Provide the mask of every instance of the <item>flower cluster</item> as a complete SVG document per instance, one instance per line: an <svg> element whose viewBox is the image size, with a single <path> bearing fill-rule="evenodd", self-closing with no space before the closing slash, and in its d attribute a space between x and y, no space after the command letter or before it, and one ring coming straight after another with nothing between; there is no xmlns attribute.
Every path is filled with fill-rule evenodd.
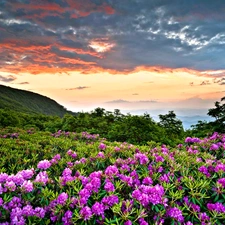
<svg viewBox="0 0 225 225"><path fill-rule="evenodd" d="M81 133L79 141L75 139L79 134L69 132L59 131L53 135L58 139L51 137L55 142L70 138L70 142L57 155L55 151L48 157L41 158L41 154L36 157L41 161L35 163L37 167L32 165L23 170L10 173L12 165L2 169L0 173L0 224L61 224L69 225L86 223L91 224L111 224L116 223L128 225L135 224L147 225L180 224L184 225L203 224L223 224L225 220L225 202L224 198L225 182L225 161L221 154L224 150L225 142L225 135L214 134L210 137L203 139L187 137L184 143L175 148L171 148L161 144L151 149L147 146L140 146L136 147L127 143L110 143L102 139L97 141L97 135L91 135L86 132ZM16 140L6 139L12 142Z"/></svg>

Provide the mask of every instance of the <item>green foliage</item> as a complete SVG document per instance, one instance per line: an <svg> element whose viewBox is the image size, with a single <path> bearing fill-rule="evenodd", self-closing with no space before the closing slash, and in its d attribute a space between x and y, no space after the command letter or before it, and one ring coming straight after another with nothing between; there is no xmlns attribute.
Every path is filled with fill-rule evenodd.
<svg viewBox="0 0 225 225"><path fill-rule="evenodd" d="M156 123L147 113L141 116L128 114L124 115L117 109L113 113L100 108L98 108L90 113L79 113L76 115L72 115L67 113L61 118L57 116L53 116L41 114L31 114L4 109L0 109L0 128L8 127L9 126L27 129L35 128L36 130L45 131L56 132L57 130L74 131L80 132L85 131L94 134L96 133L107 138L109 141L115 141L128 142L134 144L146 144L150 141L153 141L157 143L163 143L175 146L183 137L183 130L182 125L179 120L169 121L170 125L169 127ZM182 129L178 133L179 125Z"/></svg>

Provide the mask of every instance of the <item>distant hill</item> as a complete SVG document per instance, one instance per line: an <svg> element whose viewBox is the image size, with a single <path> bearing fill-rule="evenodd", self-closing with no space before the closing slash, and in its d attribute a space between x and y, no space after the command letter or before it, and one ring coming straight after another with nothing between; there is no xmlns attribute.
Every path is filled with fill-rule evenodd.
<svg viewBox="0 0 225 225"><path fill-rule="evenodd" d="M29 91L22 90L9 87L2 85L0 85L0 109L8 109L21 112L30 113L39 113L49 115L56 115L62 117L65 113L76 114L72 112L67 110L66 108L59 104L55 101L45 96Z"/></svg>

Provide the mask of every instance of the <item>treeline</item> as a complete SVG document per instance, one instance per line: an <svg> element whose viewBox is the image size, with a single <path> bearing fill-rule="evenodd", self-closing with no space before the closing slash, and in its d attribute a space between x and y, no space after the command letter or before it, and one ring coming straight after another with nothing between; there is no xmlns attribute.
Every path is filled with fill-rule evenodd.
<svg viewBox="0 0 225 225"><path fill-rule="evenodd" d="M178 143L183 139L184 133L182 122L176 118L176 114L172 111L165 115L160 115L160 122L158 123L153 120L148 113L140 116L128 114L124 115L117 109L112 112L107 111L102 108L97 108L90 113L82 112L76 115L66 114L61 118L57 116L51 116L40 114L30 114L12 111L13 110L0 110L0 128L9 127L16 127L24 129L29 129L33 128L37 130L55 132L59 130L81 132L86 131L93 134L98 134L101 136L106 138L111 141L115 141L128 142L134 144L146 144L149 142L165 143L166 144L174 145Z"/></svg>
<svg viewBox="0 0 225 225"><path fill-rule="evenodd" d="M194 135L198 137L203 137L214 132L223 133L225 133L225 105L224 100L225 102L225 97L224 97L222 98L221 98L220 102L218 101L215 102L215 106L216 107L209 109L207 115L208 115L214 118L214 121L210 122L204 121L198 121L198 123L197 124L192 126L192 129L188 131L192 137Z"/></svg>
<svg viewBox="0 0 225 225"><path fill-rule="evenodd" d="M108 139L110 141L115 141L128 142L133 144L137 144L162 143L174 146L182 141L184 137L189 136L203 137L217 131L223 133L225 132L224 126L225 120L225 104L222 104L225 99L224 97L220 102L215 102L215 108L208 110L208 115L216 119L212 122L200 121L189 130L185 131L181 120L177 119L176 115L173 111L169 111L166 115L159 115L160 122L154 121L149 114L140 115L142 116L127 114L125 115L121 113L119 109L115 109L113 112L107 111L102 108L97 108L90 113L84 112L77 113L76 115L66 113L62 118L58 116L52 116L41 114L37 114L17 112L12 110L0 109L0 128L9 127L16 127L24 129L28 129L33 128L42 131L48 131L53 133L58 130L82 132L85 131L93 134L97 134Z"/></svg>

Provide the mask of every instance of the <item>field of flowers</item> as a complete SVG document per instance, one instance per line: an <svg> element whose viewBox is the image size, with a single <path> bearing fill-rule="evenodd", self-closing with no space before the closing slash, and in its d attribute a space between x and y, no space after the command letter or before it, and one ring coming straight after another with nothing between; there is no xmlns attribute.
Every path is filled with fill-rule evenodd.
<svg viewBox="0 0 225 225"><path fill-rule="evenodd" d="M225 135L216 133L209 137L202 139L188 137L174 149L168 146L151 143L147 146L137 146L127 143L110 142L96 135L92 135L85 132L81 133L76 133L59 131L54 134L43 132L16 130L5 130L0 130L0 224L81 224L141 225L150 224L182 224L186 225L197 224L205 224L218 225L225 224Z"/></svg>

